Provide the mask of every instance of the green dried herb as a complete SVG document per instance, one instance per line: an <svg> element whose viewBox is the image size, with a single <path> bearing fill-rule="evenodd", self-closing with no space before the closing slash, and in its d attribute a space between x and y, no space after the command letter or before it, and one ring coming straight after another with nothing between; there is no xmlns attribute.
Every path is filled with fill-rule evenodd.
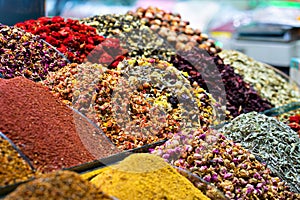
<svg viewBox="0 0 300 200"><path fill-rule="evenodd" d="M251 113L243 114L236 118L230 123L221 128L220 132L225 133L227 138L241 144L244 148L248 150L268 165L271 171L283 180L286 181L294 192L300 192L300 139L297 134L289 127L285 124L276 120L275 118L266 116L252 111Z"/></svg>

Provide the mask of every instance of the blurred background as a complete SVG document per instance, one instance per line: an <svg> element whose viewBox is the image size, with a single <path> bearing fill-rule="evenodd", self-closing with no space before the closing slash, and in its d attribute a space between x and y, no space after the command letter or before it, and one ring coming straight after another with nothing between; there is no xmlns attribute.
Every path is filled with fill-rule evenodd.
<svg viewBox="0 0 300 200"><path fill-rule="evenodd" d="M295 73L291 70L299 69L300 47L300 0L196 0L9 0L0 0L0 23L12 25L17 22L23 21L27 19L35 19L41 16L54 16L59 15L64 17L79 18L86 17L94 15L114 13L123 14L130 10L134 10L138 7L142 7L155 6L168 11L173 12L180 13L183 19L190 22L191 27L199 29L216 40L217 44L224 49L235 49L241 51L254 58L277 67L288 74Z"/></svg>

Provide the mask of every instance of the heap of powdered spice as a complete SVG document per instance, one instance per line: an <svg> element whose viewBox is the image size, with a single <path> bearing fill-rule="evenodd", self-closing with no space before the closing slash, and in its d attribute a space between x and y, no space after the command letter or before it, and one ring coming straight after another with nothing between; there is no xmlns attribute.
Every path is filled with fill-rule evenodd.
<svg viewBox="0 0 300 200"><path fill-rule="evenodd" d="M51 17L42 17L36 20L30 20L23 22L17 23L16 26L21 28L28 32L38 35L43 39L55 47L66 56L71 62L80 63L84 62L88 56L93 57L94 62L106 63L111 62L107 60L114 60L115 55L121 55L122 53L119 47L119 40L110 40L103 44L101 44L105 39L104 37L99 35L96 29L90 26L83 24L81 24L79 20L71 19L65 19L59 16ZM93 55L89 56L92 51ZM98 57L96 59L94 54ZM100 43L101 45L97 47Z"/></svg>
<svg viewBox="0 0 300 200"><path fill-rule="evenodd" d="M188 21L183 21L180 14L169 12L156 7L149 7L145 9L140 7L134 12L130 11L126 14L131 14L131 15L139 17L143 23L160 36L177 50L188 50L194 47L197 47L206 50L210 55L214 55L222 50L214 44L216 43L206 35L199 30L198 29L194 29L190 26Z"/></svg>
<svg viewBox="0 0 300 200"><path fill-rule="evenodd" d="M97 187L93 184L88 181L81 178L80 175L74 172L66 171L58 171L39 176L34 180L24 184L20 186L13 192L4 198L6 200L16 200L21 198L32 199L62 200L68 199L71 200L83 199L88 200L112 200L113 198L103 193L101 189Z"/></svg>
<svg viewBox="0 0 300 200"><path fill-rule="evenodd" d="M23 76L27 78L32 80L37 81L43 80L48 73L52 71L55 71L65 66L69 62L55 50L47 44L41 40L39 36L34 36L33 34L24 32L23 30L16 27L11 27L4 25L0 25L0 73L2 77L7 79L19 76Z"/></svg>
<svg viewBox="0 0 300 200"><path fill-rule="evenodd" d="M172 57L171 63L179 70L188 73L191 84L195 82L197 83L214 97L221 105L225 105L231 116L235 117L243 113L247 113L253 111L261 112L268 109L272 108L273 106L269 101L262 98L249 84L245 82L241 76L235 73L233 68L229 65L225 65L219 56L211 56L203 50L194 47L192 50L186 51L178 51L176 56ZM225 94L223 98L221 94Z"/></svg>
<svg viewBox="0 0 300 200"><path fill-rule="evenodd" d="M0 130L15 143L30 160L35 168L45 172L74 166L116 153L114 147L106 137L100 133L100 131L93 126L82 116L72 110L62 103L49 92L46 87L40 85L22 77L6 80L0 78L0 104L2 105L0 109Z"/></svg>
<svg viewBox="0 0 300 200"><path fill-rule="evenodd" d="M29 179L31 178L36 174L31 167L27 161L20 154L13 145L12 143L2 136L0 134L0 158L1 162L0 169L1 173L0 174L0 187L1 187L28 180Z"/></svg>
<svg viewBox="0 0 300 200"><path fill-rule="evenodd" d="M208 200L210 199L194 186L189 180L182 176L180 174L161 158L157 156L149 154L132 154L119 163L105 168L94 178L90 181L100 187L106 193L114 196L120 199L129 199L133 200L146 199L153 199L157 200L162 199L183 199L192 200L196 199L201 200Z"/></svg>
<svg viewBox="0 0 300 200"><path fill-rule="evenodd" d="M190 132L178 132L169 140L166 143L151 150L152 154L159 155L171 164L189 171L192 173L201 177L208 182L216 186L220 191L224 193L227 198L240 200L247 199L287 199L291 200L300 198L300 195L295 193L291 192L287 184L273 174L270 169L263 164L256 160L255 156L243 148L238 144L226 139L223 135L214 130L205 128Z"/></svg>

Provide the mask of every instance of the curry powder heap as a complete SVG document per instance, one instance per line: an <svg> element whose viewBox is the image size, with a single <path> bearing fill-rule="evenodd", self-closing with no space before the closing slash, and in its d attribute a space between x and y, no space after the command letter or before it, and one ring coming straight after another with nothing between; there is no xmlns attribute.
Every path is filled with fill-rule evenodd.
<svg viewBox="0 0 300 200"><path fill-rule="evenodd" d="M7 196L6 196L5 200L13 200L22 199L35 200L39 199L52 200L76 200L80 199L85 200L112 200L114 199L105 194L98 188L94 185L88 181L80 177L80 175L70 171L57 171L51 173L45 174L34 180L20 186L13 192Z"/></svg>
<svg viewBox="0 0 300 200"><path fill-rule="evenodd" d="M172 200L170 199L201 200L206 200L210 199L207 197L199 190L187 179L179 174L174 168L165 162L162 158L149 154L132 154L118 164L105 168L94 178L90 181L100 187L102 191L121 200L160 199L165 199Z"/></svg>

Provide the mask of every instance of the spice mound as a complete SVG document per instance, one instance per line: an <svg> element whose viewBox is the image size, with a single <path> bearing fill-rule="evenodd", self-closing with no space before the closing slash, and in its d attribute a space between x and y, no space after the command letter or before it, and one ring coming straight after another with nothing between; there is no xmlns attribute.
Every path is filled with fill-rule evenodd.
<svg viewBox="0 0 300 200"><path fill-rule="evenodd" d="M16 26L21 28L28 32L38 35L43 39L55 47L61 52L72 62L78 63L82 63L85 59L88 54L100 43L106 39L102 36L99 36L95 28L80 23L79 20L69 19L65 19L59 16L51 17L42 17L36 20L30 20L16 24Z"/></svg>
<svg viewBox="0 0 300 200"><path fill-rule="evenodd" d="M131 149L155 142L166 138L181 129L190 129L194 127L209 126L212 122L214 118L214 112L213 105L215 101L204 90L198 86L192 87L184 76L168 62L152 59L130 59L119 62L118 70L108 70L101 76L95 101L97 105L95 107L98 124L110 139L121 149Z"/></svg>
<svg viewBox="0 0 300 200"><path fill-rule="evenodd" d="M235 73L233 67L224 63L222 59L218 56L211 56L203 50L195 48L188 51L178 51L176 56L172 57L171 63L179 70L188 73L189 77L189 81L193 84L194 82L198 83L200 87L204 88L208 92L222 105L226 105L226 109L230 112L228 118L231 116L235 117L243 113L247 113L253 111L261 112L272 108L273 106L268 100L264 99L247 83L243 79L239 74Z"/></svg>
<svg viewBox="0 0 300 200"><path fill-rule="evenodd" d="M130 14L139 17L145 25L150 27L153 31L157 33L169 43L177 50L185 50L190 49L195 46L205 50L211 55L214 55L222 50L216 45L212 39L209 39L207 35L200 32L200 30L194 29L190 26L188 21L183 21L180 14L168 12L158 8L154 7L149 7L145 9L140 7L134 12L130 11L126 14Z"/></svg>
<svg viewBox="0 0 300 200"><path fill-rule="evenodd" d="M236 51L229 50L225 50L218 54L224 59L224 64L229 64L233 67L235 72L243 77L246 82L251 84L258 93L263 97L267 99L274 105L277 107L293 102L300 101L300 89L296 83L289 82L289 80L278 72L269 66L263 63L254 60L246 55Z"/></svg>
<svg viewBox="0 0 300 200"><path fill-rule="evenodd" d="M44 79L47 74L51 71L55 71L61 68L67 64L67 60L64 58L56 51L38 37L30 33L27 33L20 29L16 27L11 27L4 25L0 25L0 53L1 57L0 64L0 74L5 78L12 78L18 76L23 76L27 78L35 81L39 81Z"/></svg>
<svg viewBox="0 0 300 200"><path fill-rule="evenodd" d="M0 78L0 130L16 144L21 150L31 161L34 167L44 172L65 168L77 165L110 155L114 148L110 141L94 127L84 117L70 109L51 94L45 87L27 79L22 77L5 80Z"/></svg>
<svg viewBox="0 0 300 200"><path fill-rule="evenodd" d="M127 14L122 15L116 14L109 14L105 15L98 15L80 20L85 24L89 25L96 28L100 34L106 37L111 38L118 38L121 42L121 46L128 51L128 56L133 57L138 56L156 58L168 61L171 55L174 55L175 49L170 46L167 42L156 33L153 32L149 27L144 25L138 17Z"/></svg>
<svg viewBox="0 0 300 200"><path fill-rule="evenodd" d="M34 176L35 174L28 163L24 160L14 147L11 145L9 141L4 139L0 136L0 158L1 162L0 169L0 187L13 184L18 182L25 181Z"/></svg>
<svg viewBox="0 0 300 200"><path fill-rule="evenodd" d="M148 154L132 154L118 164L105 168L94 178L90 181L100 187L106 193L115 196L121 200L132 199L130 200L149 199L185 199L189 200L200 199L210 199L204 195L196 188L186 178L182 176L162 159L156 156Z"/></svg>
<svg viewBox="0 0 300 200"><path fill-rule="evenodd" d="M36 179L20 186L13 192L7 196L6 196L5 200L12 200L23 199L23 198L32 200L36 199L63 200L67 199L72 200L84 199L85 200L111 200L114 199L105 194L97 187L86 180L82 179L79 174L74 173L76 172L64 171L58 171L43 175Z"/></svg>
<svg viewBox="0 0 300 200"><path fill-rule="evenodd" d="M300 198L300 195L290 192L289 188L285 182L281 181L279 177L274 176L268 168L263 164L256 160L255 156L239 145L232 142L216 131L211 129L205 130L199 129L195 131L187 133L183 132L176 133L171 139L167 141L164 145L156 147L151 153L160 156L173 165L185 169L198 176L203 178L206 181L216 186L228 199L237 199L241 200L248 199L287 199L291 200Z"/></svg>
<svg viewBox="0 0 300 200"><path fill-rule="evenodd" d="M220 132L225 133L227 138L239 143L246 149L247 149L267 164L271 171L283 180L288 183L293 191L300 193L300 139L297 134L288 126L272 117L268 117L262 114L259 114L255 112L244 114L239 116L220 129Z"/></svg>

